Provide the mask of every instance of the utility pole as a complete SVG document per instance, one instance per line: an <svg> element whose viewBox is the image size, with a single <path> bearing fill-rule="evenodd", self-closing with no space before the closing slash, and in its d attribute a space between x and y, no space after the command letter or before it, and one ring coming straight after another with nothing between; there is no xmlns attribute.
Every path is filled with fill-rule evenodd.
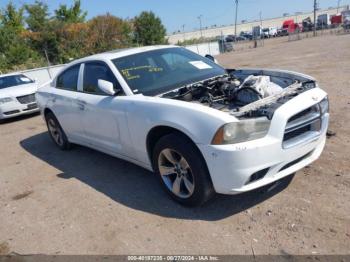
<svg viewBox="0 0 350 262"><path fill-rule="evenodd" d="M264 45L264 40L265 38L263 34L262 36L263 32L262 30L263 30L262 15L262 11L259 12L260 20L260 31L259 36L260 34L260 39L262 39L261 41L263 47Z"/></svg>
<svg viewBox="0 0 350 262"><path fill-rule="evenodd" d="M259 14L260 20L261 30L262 28L262 12L260 10Z"/></svg>
<svg viewBox="0 0 350 262"><path fill-rule="evenodd" d="M235 41L236 43L237 33L237 23L238 9L238 0L235 0L236 7L235 14Z"/></svg>
<svg viewBox="0 0 350 262"><path fill-rule="evenodd" d="M314 28L313 33L314 38L316 35L316 27L317 23L316 18L317 4L317 0L314 0L314 26L313 30Z"/></svg>
<svg viewBox="0 0 350 262"><path fill-rule="evenodd" d="M182 27L183 36L184 40L183 38L184 42L186 40L185 37L185 24L183 24Z"/></svg>
<svg viewBox="0 0 350 262"><path fill-rule="evenodd" d="M202 27L202 19L203 15L202 15L198 16L198 17L200 25L200 30L201 38L203 38Z"/></svg>
<svg viewBox="0 0 350 262"><path fill-rule="evenodd" d="M50 71L51 63L50 63L47 51L46 47L44 50L45 56L47 60L48 67L48 71L47 69L50 79L52 79L51 72Z"/></svg>
<svg viewBox="0 0 350 262"><path fill-rule="evenodd" d="M339 9L341 0L338 0L337 7L337 15L339 13Z"/></svg>

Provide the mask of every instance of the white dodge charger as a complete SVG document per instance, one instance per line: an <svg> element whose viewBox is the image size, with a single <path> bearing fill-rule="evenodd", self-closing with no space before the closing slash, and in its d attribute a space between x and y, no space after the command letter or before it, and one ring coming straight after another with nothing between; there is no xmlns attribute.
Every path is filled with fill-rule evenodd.
<svg viewBox="0 0 350 262"><path fill-rule="evenodd" d="M0 121L4 119L10 118L21 115L26 114L34 113L39 111L37 104L35 100L35 93L38 89L38 85L35 81L24 75L15 73L15 74L0 75Z"/></svg>
<svg viewBox="0 0 350 262"><path fill-rule="evenodd" d="M92 56L72 62L63 69L52 82L40 88L36 95L38 104L45 119L52 139L62 149L69 149L72 143L83 145L132 162L154 172L169 195L182 204L193 206L203 204L216 192L223 194L236 194L252 190L272 183L295 172L319 158L325 144L329 115L327 94L321 89L313 78L299 73L277 70L251 69L225 69L208 59L177 46L154 46L109 52Z"/></svg>

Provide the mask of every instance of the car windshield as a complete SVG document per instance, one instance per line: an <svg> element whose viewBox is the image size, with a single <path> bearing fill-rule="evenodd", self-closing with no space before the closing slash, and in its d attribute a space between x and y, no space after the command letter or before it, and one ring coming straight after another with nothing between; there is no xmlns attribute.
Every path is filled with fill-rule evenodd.
<svg viewBox="0 0 350 262"><path fill-rule="evenodd" d="M34 83L34 81L25 76L21 74L17 75L13 75L1 77L0 75L0 89L2 89L15 86L26 84Z"/></svg>
<svg viewBox="0 0 350 262"><path fill-rule="evenodd" d="M263 29L263 32L269 32L269 29Z"/></svg>
<svg viewBox="0 0 350 262"><path fill-rule="evenodd" d="M210 60L206 58L189 51L184 48L165 48L132 55L115 59L113 62L116 67L121 73L127 83L134 93L139 93L150 96L158 95L186 85L211 78L217 76L226 74L226 70Z"/></svg>

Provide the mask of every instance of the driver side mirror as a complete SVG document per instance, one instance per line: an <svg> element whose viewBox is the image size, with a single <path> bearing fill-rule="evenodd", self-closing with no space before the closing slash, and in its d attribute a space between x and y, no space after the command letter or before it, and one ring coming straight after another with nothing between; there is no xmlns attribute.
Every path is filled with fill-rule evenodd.
<svg viewBox="0 0 350 262"><path fill-rule="evenodd" d="M206 58L217 64L218 64L218 62L212 55L208 54L204 56L206 57Z"/></svg>
<svg viewBox="0 0 350 262"><path fill-rule="evenodd" d="M114 90L114 86L112 82L107 81L99 79L98 82L98 88L105 93L109 95L113 96L117 93Z"/></svg>

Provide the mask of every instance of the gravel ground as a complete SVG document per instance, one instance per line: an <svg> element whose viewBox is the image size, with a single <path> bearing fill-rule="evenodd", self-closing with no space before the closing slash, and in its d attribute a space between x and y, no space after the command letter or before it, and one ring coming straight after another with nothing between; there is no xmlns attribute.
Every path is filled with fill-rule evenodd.
<svg viewBox="0 0 350 262"><path fill-rule="evenodd" d="M0 124L0 254L15 252L21 254L232 254L309 254L350 254L350 113L350 35L329 36L287 43L285 38L266 41L264 47L222 55L217 58L224 65L232 68L247 67L280 68L303 72L317 78L324 89L329 93L331 104L331 118L330 129L337 134L328 139L325 151L320 159L311 166L298 172L293 179L285 180L272 190L261 190L237 196L218 196L204 207L193 209L184 208L168 199L151 173L136 166L89 149L78 146L68 152L58 151L49 138L41 116L23 117Z"/></svg>

